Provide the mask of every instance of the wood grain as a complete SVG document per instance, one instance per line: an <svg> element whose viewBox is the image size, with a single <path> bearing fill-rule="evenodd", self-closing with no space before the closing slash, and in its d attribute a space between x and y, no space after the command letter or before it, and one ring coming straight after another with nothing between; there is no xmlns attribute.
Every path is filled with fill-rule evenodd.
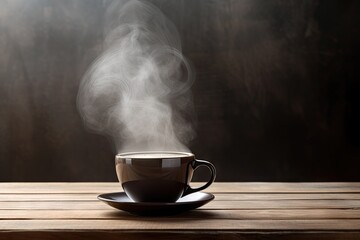
<svg viewBox="0 0 360 240"><path fill-rule="evenodd" d="M220 182L214 182L206 191L214 193L360 193L360 183L355 182L347 183L336 182L320 183L282 183L278 182L276 183L254 182L234 182L230 183ZM44 183L31 183L28 182L24 183L2 183L1 186L0 193L48 193L93 193L98 194L106 192L117 192L122 191L121 185L118 183ZM199 186L204 183L194 183L193 186Z"/></svg>
<svg viewBox="0 0 360 240"><path fill-rule="evenodd" d="M286 220L284 219L293 220L320 219L360 219L360 210L348 209L267 209L235 210L217 209L215 210L203 208L197 210L173 216L166 217L166 218L187 219L195 219L212 218L217 220L228 219L239 219L244 220L248 219L267 220ZM11 219L62 219L82 219L86 220L103 219L120 219L127 220L132 219L134 220L141 219L141 217L113 209L107 208L109 209L87 210L55 210L51 209L41 210L37 210L33 209L24 211L25 210L0 210L0 220Z"/></svg>
<svg viewBox="0 0 360 240"><path fill-rule="evenodd" d="M360 208L360 200L276 200L240 201L234 201L230 200L226 201L219 201L215 200L202 207L205 209L237 209L349 209ZM79 209L90 210L103 209L105 210L111 208L100 201L50 201L28 202L2 202L0 206L0 210L16 210L39 209L46 210L44 209L58 210Z"/></svg>
<svg viewBox="0 0 360 240"><path fill-rule="evenodd" d="M119 238L130 239L142 238L171 239L323 239L360 239L360 183L248 183L216 183L207 191L214 191L215 200L196 210L172 216L160 217L145 217L137 216L112 208L96 199L97 194L111 190L121 191L120 183L0 183L0 239L57 239L67 237L77 239L115 239Z"/></svg>
<svg viewBox="0 0 360 240"><path fill-rule="evenodd" d="M126 239L127 240L152 239L161 240L177 239L184 240L197 240L201 239L216 240L288 240L302 240L306 239L317 240L337 240L341 239L352 240L359 240L360 231L354 231L339 232L329 231L316 231L306 232L282 231L250 232L219 231L215 232L211 231L150 231L99 231L95 230L90 232L88 231L75 230L71 231L48 231L33 231L29 232L13 231L4 232L0 236L0 240L10 240L19 239L34 240L43 239L47 240L62 239L72 239L87 240L91 239L112 240Z"/></svg>
<svg viewBox="0 0 360 240"><path fill-rule="evenodd" d="M246 200L246 201L251 200L255 201L258 200L314 200L318 199L327 200L360 200L360 193L350 194L343 193L343 194L335 193L337 194L331 194L323 193L319 194L315 193L305 193L307 194L299 193L285 193L287 194L279 193L269 193L265 194L261 193L220 193L216 193L216 200L222 200L226 201L231 200L241 201ZM95 201L100 193L84 193L78 194L74 193L70 194L60 193L54 193L44 194L46 193L34 194L29 193L17 194L13 193L7 194L0 194L0 202L7 201L7 202L30 201Z"/></svg>
<svg viewBox="0 0 360 240"><path fill-rule="evenodd" d="M123 230L127 231L142 230L146 229L147 231L160 230L177 231L175 230L190 231L194 230L209 231L217 231L221 230L234 231L250 231L273 230L300 230L304 231L317 230L337 231L338 230L356 230L360 231L360 220L349 219L341 221L336 219L316 220L242 220L222 219L220 222L213 219L185 219L153 218L149 219L144 218L133 220L88 220L90 221L79 220L1 220L0 227L3 231L10 230L89 230L93 229L102 230Z"/></svg>

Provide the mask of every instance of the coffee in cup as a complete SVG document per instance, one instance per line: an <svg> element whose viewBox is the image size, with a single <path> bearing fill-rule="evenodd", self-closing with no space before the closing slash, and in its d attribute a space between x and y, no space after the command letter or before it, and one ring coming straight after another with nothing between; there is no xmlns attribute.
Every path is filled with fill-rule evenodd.
<svg viewBox="0 0 360 240"><path fill-rule="evenodd" d="M180 152L155 152L150 151L146 152L141 152L121 153L117 155L115 159L116 163L116 172L119 180L127 196L136 202L175 202L181 197L204 189L211 185L215 179L216 171L214 166L210 162L196 159L192 153ZM189 184L192 178L194 170L201 166L205 166L210 170L211 174L210 180L204 185L198 188L191 188Z"/></svg>

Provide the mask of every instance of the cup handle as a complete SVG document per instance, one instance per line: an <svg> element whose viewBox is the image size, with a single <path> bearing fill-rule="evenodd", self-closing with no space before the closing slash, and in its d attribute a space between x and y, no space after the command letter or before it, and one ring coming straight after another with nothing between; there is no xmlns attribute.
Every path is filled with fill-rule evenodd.
<svg viewBox="0 0 360 240"><path fill-rule="evenodd" d="M208 187L214 182L216 175L216 170L213 164L207 161L194 159L189 165L189 167L192 167L194 171L198 168L198 167L203 166L207 167L210 171L211 172L211 176L208 182L204 185L200 187L196 188L192 188L188 185L184 192L182 196L185 196L192 193L200 191L207 188Z"/></svg>

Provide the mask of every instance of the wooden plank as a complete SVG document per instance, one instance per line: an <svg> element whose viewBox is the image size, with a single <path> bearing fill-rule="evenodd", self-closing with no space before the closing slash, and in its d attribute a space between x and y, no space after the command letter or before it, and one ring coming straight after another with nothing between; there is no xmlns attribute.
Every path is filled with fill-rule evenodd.
<svg viewBox="0 0 360 240"><path fill-rule="evenodd" d="M290 210L288 209L264 210L263 209L257 210L211 210L201 209L199 210L191 211L177 215L167 217L167 218L186 219L201 219L208 218L220 220L221 219L237 219L242 220L249 219L268 220L272 219L276 220L285 219L295 220L316 219L360 219L360 210L346 209L303 209L299 210L295 209ZM25 210L0 210L0 220L13 219L137 219L142 218L123 211L109 209L107 210Z"/></svg>
<svg viewBox="0 0 360 240"><path fill-rule="evenodd" d="M264 194L264 193L218 193L215 195L217 200L224 200L222 201L233 200L239 201L246 200L311 200L319 199L326 200L360 200L360 193L347 194L347 193L335 193L330 194L324 193L320 194L314 193L305 193L307 194L299 193L274 193L276 194L268 193ZM38 194L31 193L25 194L17 194L0 194L0 202L10 201L8 202L17 201L94 201L100 193L96 194L97 193L67 194L60 193L56 194L46 194L42 193Z"/></svg>
<svg viewBox="0 0 360 240"><path fill-rule="evenodd" d="M252 201L261 200L360 200L360 193L349 194L347 193L339 193L331 194L323 193L319 194L315 193L309 193L305 194L301 193L264 193L225 193L226 194L220 193L215 194L217 200L221 200L225 201L230 200L235 201L241 201L254 200ZM1 200L1 194L0 197Z"/></svg>
<svg viewBox="0 0 360 240"><path fill-rule="evenodd" d="M53 193L92 193L96 194L108 192L116 192L123 191L122 187L121 187L120 183L101 183L97 182L91 183L87 182L71 183L62 183L58 182L46 183L32 183L28 182L24 183L14 183L0 183L0 194L7 193L13 193L17 194L22 193L35 193L33 194L42 193L48 194Z"/></svg>
<svg viewBox="0 0 360 240"><path fill-rule="evenodd" d="M98 194L94 193L71 194L67 193L66 194L60 193L52 193L48 194L42 193L37 194L33 193L17 194L13 193L15 194L0 194L0 202L4 202L33 201L93 201L97 200L97 196L101 193ZM351 198L356 200L356 197Z"/></svg>
<svg viewBox="0 0 360 240"><path fill-rule="evenodd" d="M347 209L360 208L360 200L276 200L240 201L220 201L216 200L211 202L201 208L208 209ZM64 201L60 202L56 201L42 202L2 202L0 205L0 210L8 210L15 209L13 210L42 209L56 209L60 210L73 209L81 209L85 210L100 209L108 209L111 207L97 200L95 201Z"/></svg>
<svg viewBox="0 0 360 240"><path fill-rule="evenodd" d="M0 231L19 230L66 230L70 231L77 230L116 230L135 231L139 230L148 231L164 231L168 230L180 231L184 230L218 231L242 231L287 230L299 230L303 231L316 230L325 230L329 231L346 230L360 231L360 220L325 220L240 220L224 219L220 220L212 219L202 219L190 220L162 218L150 218L152 219L140 218L142 219L130 220L72 220L0 220Z"/></svg>
<svg viewBox="0 0 360 240"><path fill-rule="evenodd" d="M214 193L360 193L360 182L340 182L318 183L282 183L248 182L238 183L240 182L231 183L217 182L210 186L206 191ZM0 183L0 193L99 193L123 191L119 183ZM193 185L198 186L203 183L194 183Z"/></svg>
<svg viewBox="0 0 360 240"><path fill-rule="evenodd" d="M93 239L110 240L117 240L121 239L132 240L147 239L166 240L170 239L189 240L197 240L201 239L216 240L269 240L302 240L306 239L317 240L338 240L342 239L351 240L360 240L360 232L356 231L312 231L299 233L298 231L259 231L255 232L237 231L170 231L118 231L114 230L110 231L99 231L95 230L91 231L74 230L70 231L64 231L58 230L56 231L12 231L2 232L0 235L0 240L24 239L29 240L33 240L76 239L89 240Z"/></svg>

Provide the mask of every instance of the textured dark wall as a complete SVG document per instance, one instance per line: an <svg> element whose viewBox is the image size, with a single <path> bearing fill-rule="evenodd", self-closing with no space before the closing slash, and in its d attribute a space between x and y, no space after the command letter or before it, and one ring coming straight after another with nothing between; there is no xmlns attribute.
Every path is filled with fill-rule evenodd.
<svg viewBox="0 0 360 240"><path fill-rule="evenodd" d="M198 157L212 161L218 167L218 181L321 181L360 180L360 154L359 59L360 23L359 18L360 2L356 0L206 0L159 0L154 2L178 27L183 43L184 53L191 61L197 72L197 78L193 90L196 110L198 116L197 137L190 147ZM75 105L78 86L82 75L88 66L102 50L104 12L108 3L97 0L0 0L0 181L115 181L114 156L110 142L104 137L85 131ZM200 171L198 179L205 179L206 171Z"/></svg>

